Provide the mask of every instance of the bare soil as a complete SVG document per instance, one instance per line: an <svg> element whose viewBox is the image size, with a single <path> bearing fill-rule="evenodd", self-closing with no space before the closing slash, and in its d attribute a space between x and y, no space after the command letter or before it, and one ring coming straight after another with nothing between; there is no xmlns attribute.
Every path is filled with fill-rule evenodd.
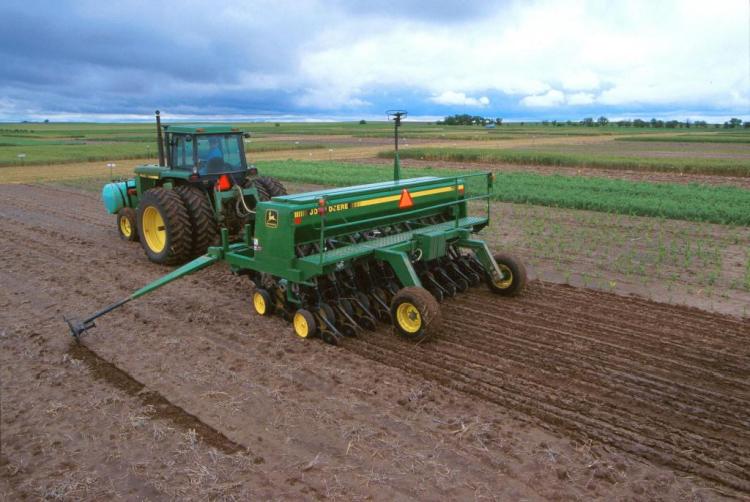
<svg viewBox="0 0 750 502"><path fill-rule="evenodd" d="M654 182L688 184L693 183L720 186L734 186L750 190L750 177L744 177L687 173L639 171L634 170L578 167L531 165L500 163L479 163L408 159L402 159L401 163L402 167L430 167L454 169L467 169L481 171L510 172L529 172L547 175L573 175L645 182ZM394 162L390 159L377 158L373 157L347 160L352 163L389 165Z"/></svg>
<svg viewBox="0 0 750 502"><path fill-rule="evenodd" d="M137 301L103 319L80 347L71 341L61 315L88 313L162 275L166 270L147 262L139 245L118 240L113 217L105 214L96 196L73 188L0 184L0 347L0 404L1 418L0 492L9 500L49 498L74 500L187 498L292 499L508 499L705 500L750 496L750 324L747 320L630 297L534 281L522 297L504 300L481 288L443 304L444 330L418 346L398 338L385 327L335 348L316 340L296 339L285 321L251 314L250 284L221 267L207 269Z"/></svg>

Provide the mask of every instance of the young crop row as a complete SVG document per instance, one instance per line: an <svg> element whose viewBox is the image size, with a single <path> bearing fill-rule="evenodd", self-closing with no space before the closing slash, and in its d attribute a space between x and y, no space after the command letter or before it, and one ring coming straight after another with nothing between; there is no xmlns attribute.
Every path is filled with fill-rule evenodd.
<svg viewBox="0 0 750 502"><path fill-rule="evenodd" d="M621 169L645 171L697 173L736 176L750 176L750 162L744 159L676 157L664 158L630 157L606 155L591 153L550 152L531 149L494 149L472 148L420 148L416 147L400 151L400 157L425 160L488 163L505 163L525 165L540 165L601 168L606 169ZM393 151L384 151L377 155L382 158L393 158Z"/></svg>
<svg viewBox="0 0 750 502"><path fill-rule="evenodd" d="M750 191L734 187L635 182L624 180L574 176L548 175L520 172L497 173L493 195L494 200L547 206L594 210L603 212L750 226ZM293 161L265 161L256 163L261 173L292 181L337 186L343 186L387 180L393 175L391 166ZM462 176L472 171L426 168L403 168L403 176L408 177L431 175L440 176Z"/></svg>

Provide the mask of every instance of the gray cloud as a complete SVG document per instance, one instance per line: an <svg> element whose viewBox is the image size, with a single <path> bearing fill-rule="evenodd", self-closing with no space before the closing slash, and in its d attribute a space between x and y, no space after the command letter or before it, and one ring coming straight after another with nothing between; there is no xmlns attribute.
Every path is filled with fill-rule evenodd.
<svg viewBox="0 0 750 502"><path fill-rule="evenodd" d="M746 37L738 44L738 23L725 27L733 19L747 19L747 4L738 0L730 6L743 5L746 12L722 16L699 2L650 8L649 1L636 7L549 2L383 0L285 1L256 0L153 2L137 0L110 2L83 0L75 2L3 0L0 7L0 121L49 114L149 114L155 107L181 114L377 114L396 103L427 115L471 111L507 117L516 114L547 116L551 110L531 107L554 88L565 95L556 101L569 116L585 111L678 109L746 113L750 102L746 71L738 72L738 62L748 61ZM721 27L700 37L695 34L714 25ZM695 41L695 48L685 47L686 39Z"/></svg>

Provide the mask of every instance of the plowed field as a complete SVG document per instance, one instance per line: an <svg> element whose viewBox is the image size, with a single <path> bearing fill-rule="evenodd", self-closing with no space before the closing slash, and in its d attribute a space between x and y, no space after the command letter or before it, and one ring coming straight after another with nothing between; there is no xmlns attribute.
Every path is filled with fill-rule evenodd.
<svg viewBox="0 0 750 502"><path fill-rule="evenodd" d="M2 442L0 489L10 499L195 498L470 499L709 499L750 497L750 325L747 320L628 297L534 281L523 296L509 301L480 288L443 304L444 329L437 337L417 345L399 339L384 327L334 348L317 341L295 339L285 321L252 315L249 303L250 284L219 267L203 271L133 303L101 320L80 348L71 343L61 315L91 312L160 276L165 270L146 261L138 244L119 242L112 217L105 214L94 194L48 186L0 185L0 315Z"/></svg>

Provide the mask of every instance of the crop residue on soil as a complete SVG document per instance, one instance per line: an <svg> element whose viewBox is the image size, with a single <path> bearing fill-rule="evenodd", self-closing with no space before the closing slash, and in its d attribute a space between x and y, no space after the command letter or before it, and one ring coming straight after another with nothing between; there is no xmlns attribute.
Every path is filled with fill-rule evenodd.
<svg viewBox="0 0 750 502"><path fill-rule="evenodd" d="M399 339L384 328L347 341L341 349L295 338L285 321L250 314L249 284L221 267L202 271L105 317L83 343L89 348L71 352L62 314L87 313L162 275L163 269L146 262L138 245L117 240L113 219L102 211L96 196L66 188L0 185L0 250L5 258L0 264L0 327L2 438L0 489L16 498L191 498L472 499L713 499L750 494L750 416L750 326L746 320L615 295L537 282L519 299L506 300L479 289L442 304L444 329L433 339L417 346Z"/></svg>

